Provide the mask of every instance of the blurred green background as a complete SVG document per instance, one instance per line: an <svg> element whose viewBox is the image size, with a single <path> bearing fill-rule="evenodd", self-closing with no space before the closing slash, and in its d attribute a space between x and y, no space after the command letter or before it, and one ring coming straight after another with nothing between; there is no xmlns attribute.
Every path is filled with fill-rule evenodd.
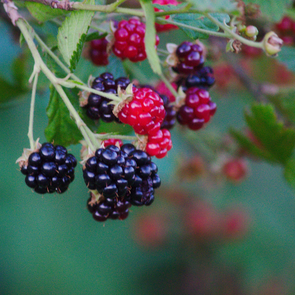
<svg viewBox="0 0 295 295"><path fill-rule="evenodd" d="M163 187L152 207L138 208L132 207L129 217L124 221L108 221L102 224L94 221L86 208L86 202L88 195L82 176L81 168L76 169L76 179L64 195L47 195L43 196L35 194L25 185L23 176L15 163L24 148L30 146L27 137L30 99L28 95L11 107L4 106L0 109L1 135L1 170L0 175L1 191L0 222L1 226L0 243L1 262L0 279L0 294L174 294L294 294L295 254L295 206L294 193L283 180L280 168L260 162L250 162L250 176L239 185L227 184L205 187L198 182L188 184L177 179L175 174L180 158L193 152L191 148L176 131L172 133L174 147L164 160L154 160L158 164ZM154 210L158 212L170 210L168 204L161 197L169 187L189 191L190 195L208 200L219 210L238 205L246 208L251 220L248 234L242 239L237 241L211 244L205 250L196 248L182 239L171 229L169 241L163 246L153 250L139 245L134 235L139 217ZM222 134L231 126L244 127L243 108L253 98L246 92L232 91L225 96L213 91L212 96L218 104L218 111L208 129ZM12 40L10 31L4 22L0 22L1 35L0 52L0 77L12 82L11 64L21 51L17 43ZM38 92L35 113L34 136L39 137L41 142L45 142L44 131L48 121L45 112L49 97L49 91ZM69 150L79 158L79 146L72 146Z"/></svg>

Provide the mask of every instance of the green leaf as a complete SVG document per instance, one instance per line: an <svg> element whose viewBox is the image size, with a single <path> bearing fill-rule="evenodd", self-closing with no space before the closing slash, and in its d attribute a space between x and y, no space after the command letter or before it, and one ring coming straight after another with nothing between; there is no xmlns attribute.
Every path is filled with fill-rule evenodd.
<svg viewBox="0 0 295 295"><path fill-rule="evenodd" d="M284 173L285 178L289 184L290 184L293 189L295 189L295 156L292 156L287 162L285 166Z"/></svg>
<svg viewBox="0 0 295 295"><path fill-rule="evenodd" d="M148 60L154 72L160 75L161 75L162 72L159 57L158 57L155 44L156 40L155 19L155 14L153 6L151 1L147 2L141 0L140 2L142 7L143 8L146 19L146 24L145 43L145 47Z"/></svg>
<svg viewBox="0 0 295 295"><path fill-rule="evenodd" d="M293 72L295 72L295 48L290 46L283 46L278 56L278 60L286 65L288 69L292 71Z"/></svg>
<svg viewBox="0 0 295 295"><path fill-rule="evenodd" d="M251 109L251 113L245 113L247 123L255 137L261 142L265 149L267 151L279 162L282 164L285 164L291 156L295 145L295 130L292 128L288 128L284 127L283 123L278 122L272 105L254 104Z"/></svg>
<svg viewBox="0 0 295 295"><path fill-rule="evenodd" d="M286 12L286 8L287 6L292 4L292 0L279 0L281 1L275 0L266 0L268 1L262 0L244 0L245 4L251 3L258 4L260 7L262 14L266 17L274 21L279 21L285 13Z"/></svg>
<svg viewBox="0 0 295 295"><path fill-rule="evenodd" d="M67 146L71 144L76 144L83 138L73 119L71 119L69 111L54 87L51 84L50 89L50 100L46 111L48 118L48 125L45 130L45 135L48 142L54 141L54 143L62 145ZM65 91L73 104L74 97L77 102L76 105L77 108L78 96L71 95L71 90L66 89Z"/></svg>
<svg viewBox="0 0 295 295"><path fill-rule="evenodd" d="M176 6L174 5L164 5L156 4L152 4L153 6L154 7L162 11L169 11L181 9L188 5L187 3L182 3Z"/></svg>
<svg viewBox="0 0 295 295"><path fill-rule="evenodd" d="M64 15L68 13L68 11L63 10L59 9L55 9L50 7L43 4L31 2L27 2L25 3L27 8L30 12L32 16L38 20L40 22L45 22L58 16Z"/></svg>
<svg viewBox="0 0 295 295"><path fill-rule="evenodd" d="M93 32L89 34L88 34L86 38L85 42L88 42L94 40L103 38L107 36L107 33L101 34L98 32Z"/></svg>
<svg viewBox="0 0 295 295"><path fill-rule="evenodd" d="M272 162L277 162L277 161L267 150L259 148L259 147L246 136L242 132L232 129L230 131L231 136L238 142L241 147L251 154L256 157L261 158L267 161Z"/></svg>
<svg viewBox="0 0 295 295"><path fill-rule="evenodd" d="M195 14L187 13L189 14L185 14L173 15L172 17L173 21L174 21L187 25L198 28L216 32L219 31L219 27L210 20L202 15L203 14ZM208 34L198 32L194 30L179 26L180 29L189 37L194 40L200 38L208 38ZM230 20L230 18L227 14L213 13L210 15L222 23L225 21L227 24Z"/></svg>
<svg viewBox="0 0 295 295"><path fill-rule="evenodd" d="M235 14L239 14L239 12L237 8L237 3L231 0L208 0L204 1L196 0L190 0L189 2L193 4L194 8L195 8L201 11L212 12L225 12Z"/></svg>
<svg viewBox="0 0 295 295"><path fill-rule="evenodd" d="M88 11L73 11L70 16L65 19L62 25L59 29L57 38L59 51L60 51L65 61L70 67L71 70L74 70L80 58L83 46L85 41L89 26L91 22L94 12ZM89 0L84 3L87 4L94 4L94 0Z"/></svg>
<svg viewBox="0 0 295 295"><path fill-rule="evenodd" d="M293 91L285 94L281 94L274 96L270 96L269 98L271 101L280 112L280 113L288 119L291 123L295 125L295 91Z"/></svg>

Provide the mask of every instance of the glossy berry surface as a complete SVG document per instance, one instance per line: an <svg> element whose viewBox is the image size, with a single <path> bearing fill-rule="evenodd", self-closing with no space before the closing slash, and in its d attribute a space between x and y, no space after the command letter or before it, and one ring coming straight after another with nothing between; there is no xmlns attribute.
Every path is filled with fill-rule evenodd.
<svg viewBox="0 0 295 295"><path fill-rule="evenodd" d="M186 77L181 77L176 81L178 88L181 86L183 91L186 92L188 88L195 87L208 90L210 88L214 85L215 81L214 73L212 68L210 67L203 67L198 69L191 74Z"/></svg>
<svg viewBox="0 0 295 295"><path fill-rule="evenodd" d="M175 54L178 60L177 65L176 65L171 69L175 72L180 74L184 74L186 75L192 73L198 69L199 68L203 66L204 62L203 52L203 48L198 44L187 41L183 41L177 48Z"/></svg>
<svg viewBox="0 0 295 295"><path fill-rule="evenodd" d="M87 202L87 206L88 210L92 215L94 220L101 222L105 221L108 219L119 220L123 220L127 218L129 214L129 209L131 206L130 202L126 200L118 198L110 202L110 200L106 199L102 201L98 204L91 205L91 197L90 197ZM92 196L92 193L90 193L90 196Z"/></svg>
<svg viewBox="0 0 295 295"><path fill-rule="evenodd" d="M110 100L99 95L92 93L88 96L87 104L83 105L86 109L86 113L88 117L94 120L98 120L100 119L105 122L109 123L114 121L120 123L117 117L113 114L113 110L114 106L109 104ZM99 77L95 78L92 84L92 88L96 90L108 93L116 94L119 85L122 89L126 89L126 88L130 82L129 78L124 77L120 77L115 80L111 73L102 73Z"/></svg>
<svg viewBox="0 0 295 295"><path fill-rule="evenodd" d="M105 66L109 64L108 57L107 48L108 42L105 38L101 38L101 39L92 40L90 44L90 56L92 63L98 66Z"/></svg>
<svg viewBox="0 0 295 295"><path fill-rule="evenodd" d="M189 129L193 130L197 130L203 127L205 123L209 122L210 118L215 114L216 110L216 103L212 102L208 91L194 87L187 89L185 100L185 104L181 106L177 113L177 121L182 125L186 125Z"/></svg>
<svg viewBox="0 0 295 295"><path fill-rule="evenodd" d="M78 163L72 154L67 154L67 149L59 145L55 146L50 143L44 143L39 150L30 154L27 163L24 163L21 168L21 172L26 176L25 183L36 192L41 194L57 192L58 193L62 193L66 191L69 185L74 179L74 169Z"/></svg>
<svg viewBox="0 0 295 295"><path fill-rule="evenodd" d="M118 27L114 33L114 43L112 49L115 55L123 60L127 58L133 62L137 62L145 60L147 57L145 49L144 39L145 35L145 24L140 21L139 19L134 17L128 20L123 20L118 23ZM155 45L156 47L159 43L159 38L160 37L156 36Z"/></svg>
<svg viewBox="0 0 295 295"><path fill-rule="evenodd" d="M95 156L88 159L83 169L83 175L85 183L90 190L96 190L105 200L91 207L88 206L88 210L93 214L93 218L98 221L104 221L109 218L122 220L128 217L128 208L132 205L138 206L149 205L154 201L154 190L161 186L161 180L157 173L158 169L155 163L153 163L146 152L136 149L134 145L130 144L124 144L119 148L113 145L108 146L105 148L101 148L99 152L96 151ZM31 180L34 184L34 179Z"/></svg>
<svg viewBox="0 0 295 295"><path fill-rule="evenodd" d="M169 31L174 29L178 29L178 27L174 25L170 24L161 24L155 23L155 27L157 32L162 32ZM158 4L163 6L166 5L173 6L177 6L179 3L175 0L153 0L152 3L154 4ZM165 11L160 9L159 9L155 7L155 9L154 7L155 12L160 12ZM170 19L170 16L166 15L168 16L165 16L165 19L168 20Z"/></svg>
<svg viewBox="0 0 295 295"><path fill-rule="evenodd" d="M146 147L146 151L148 155L152 156L156 156L156 158L161 158L165 157L167 153L172 147L171 135L169 131L165 129L160 129L156 134L148 136L148 141Z"/></svg>
<svg viewBox="0 0 295 295"><path fill-rule="evenodd" d="M141 135L152 134L157 133L165 117L166 112L164 106L163 101L160 97L156 92L149 88L140 88L138 89L134 89L134 94L132 100L128 103L126 103L119 113L118 117L121 122L131 125L136 133Z"/></svg>

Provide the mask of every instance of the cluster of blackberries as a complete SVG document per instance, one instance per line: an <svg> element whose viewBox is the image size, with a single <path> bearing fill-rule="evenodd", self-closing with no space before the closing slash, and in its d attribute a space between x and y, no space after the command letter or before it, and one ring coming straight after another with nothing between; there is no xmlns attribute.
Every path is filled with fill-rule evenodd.
<svg viewBox="0 0 295 295"><path fill-rule="evenodd" d="M98 120L100 119L105 122L109 123L114 121L118 123L121 123L119 119L113 114L113 110L114 106L108 103L112 100L93 93L88 96L87 104L82 103L81 106L87 109L86 113L88 117L94 120ZM93 89L107 93L117 94L117 90L119 86L124 90L130 84L130 80L125 77L121 77L114 80L112 73L105 72L98 77L93 80L92 85Z"/></svg>
<svg viewBox="0 0 295 295"><path fill-rule="evenodd" d="M123 201L124 205L127 200L132 205L137 206L150 205L154 200L154 190L160 186L161 181L157 173L157 166L152 162L150 157L146 152L136 149L134 145L130 144L125 144L120 147L112 145L96 150L95 155L87 160L83 172L84 181L89 189L98 191L104 199L103 205L98 204L94 208L100 208L92 212L95 219L98 220L97 214L104 215L105 219L112 216L111 212L116 212L123 213L117 209ZM101 207L105 205L112 208L109 212L101 211Z"/></svg>
<svg viewBox="0 0 295 295"><path fill-rule="evenodd" d="M26 184L36 192L40 194L51 193L55 192L62 193L66 191L69 185L74 179L74 169L77 164L76 158L72 154L68 154L66 148L59 145L55 146L50 143L44 143L38 151L31 153L27 161L21 167L21 172L26 176L25 180Z"/></svg>

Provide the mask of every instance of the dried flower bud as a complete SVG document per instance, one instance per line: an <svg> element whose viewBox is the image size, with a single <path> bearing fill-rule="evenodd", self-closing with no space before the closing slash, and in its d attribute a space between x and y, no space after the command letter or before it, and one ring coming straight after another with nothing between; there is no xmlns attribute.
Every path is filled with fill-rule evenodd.
<svg viewBox="0 0 295 295"><path fill-rule="evenodd" d="M283 44L283 40L279 38L277 34L271 31L272 32L267 33L264 38L262 42L263 42L263 48L267 55L270 56L274 57L278 55L276 54L280 51Z"/></svg>

